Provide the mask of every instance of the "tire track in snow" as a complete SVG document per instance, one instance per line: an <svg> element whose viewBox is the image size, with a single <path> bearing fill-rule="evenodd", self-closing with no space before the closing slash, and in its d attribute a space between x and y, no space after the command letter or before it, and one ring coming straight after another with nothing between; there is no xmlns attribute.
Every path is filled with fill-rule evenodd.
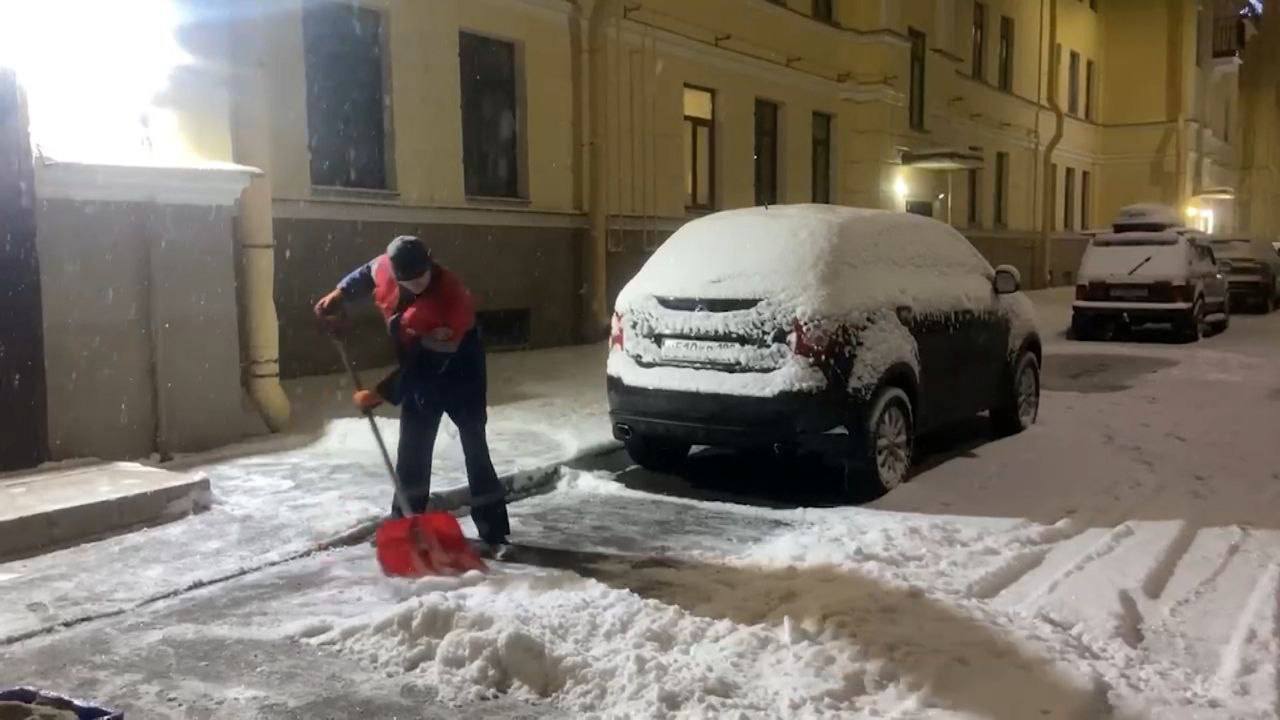
<svg viewBox="0 0 1280 720"><path fill-rule="evenodd" d="M1204 578L1199 581L1190 591L1168 606L1165 611L1165 616L1170 617L1178 614L1182 609L1204 596L1217 582L1226 571L1250 536L1249 531L1245 528L1238 525L1233 527L1235 536L1228 544L1214 569Z"/></svg>
<svg viewBox="0 0 1280 720"><path fill-rule="evenodd" d="M1025 546L1023 550L1017 551L970 581L963 592L970 598L988 600L996 597L1041 565L1049 554L1056 546L1085 532L1089 527L1070 516L1047 525L1027 522L1009 534L1007 544Z"/></svg>
<svg viewBox="0 0 1280 720"><path fill-rule="evenodd" d="M969 597L977 599L992 599L1042 564L1052 548L1047 546L1016 553L970 582L964 591Z"/></svg>
<svg viewBox="0 0 1280 720"><path fill-rule="evenodd" d="M1199 526L1185 521L1179 521L1177 531L1157 557L1155 562L1142 579L1141 588L1146 597L1156 601L1164 592L1178 565L1186 556L1199 530ZM1128 601L1133 602L1132 596Z"/></svg>
<svg viewBox="0 0 1280 720"><path fill-rule="evenodd" d="M1280 715L1280 670L1277 666L1277 657L1280 653L1280 564L1272 563L1258 580L1223 652L1216 679L1219 694L1225 698L1252 694L1250 690L1270 693L1270 708ZM1250 688L1252 677L1265 669L1270 676L1264 688Z"/></svg>
<svg viewBox="0 0 1280 720"><path fill-rule="evenodd" d="M1033 614L1046 598L1050 595L1065 581L1114 551L1127 539L1133 536L1135 531L1127 521L1116 526L1088 550L1055 574L1021 603L1023 610Z"/></svg>

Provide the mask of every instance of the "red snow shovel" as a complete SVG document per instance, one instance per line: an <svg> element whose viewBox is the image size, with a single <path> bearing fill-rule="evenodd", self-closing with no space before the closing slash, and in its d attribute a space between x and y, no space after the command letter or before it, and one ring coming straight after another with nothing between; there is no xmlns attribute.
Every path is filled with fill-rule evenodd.
<svg viewBox="0 0 1280 720"><path fill-rule="evenodd" d="M384 520L377 529L375 537L377 559L384 573L389 576L414 578L435 575L457 575L472 570L487 571L486 565L464 536L458 521L452 514L442 511L431 511L419 514L412 513L371 410L364 412L376 440L394 488L395 502L403 517ZM344 343L338 338L333 339L357 391L364 389L359 376L348 356Z"/></svg>

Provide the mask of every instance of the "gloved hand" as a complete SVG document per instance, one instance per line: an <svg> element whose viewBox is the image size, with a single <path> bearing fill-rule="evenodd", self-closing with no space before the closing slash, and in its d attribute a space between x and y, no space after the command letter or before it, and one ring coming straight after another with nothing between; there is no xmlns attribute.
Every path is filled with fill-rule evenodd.
<svg viewBox="0 0 1280 720"><path fill-rule="evenodd" d="M339 334L343 327L342 313L344 298L340 290L335 289L318 301L314 307L314 313L326 331L332 334Z"/></svg>
<svg viewBox="0 0 1280 720"><path fill-rule="evenodd" d="M382 397L375 391L371 390L358 390L353 395L353 401L357 408L363 413L370 412L380 406L384 401Z"/></svg>

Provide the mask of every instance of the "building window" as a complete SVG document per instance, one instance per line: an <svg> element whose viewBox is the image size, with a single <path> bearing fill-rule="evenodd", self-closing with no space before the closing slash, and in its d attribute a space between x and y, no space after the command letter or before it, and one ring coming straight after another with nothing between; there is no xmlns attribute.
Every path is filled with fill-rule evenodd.
<svg viewBox="0 0 1280 720"><path fill-rule="evenodd" d="M1001 228L1007 227L1007 209L1008 171L1009 157L1007 152L997 152L995 166L993 220L996 227Z"/></svg>
<svg viewBox="0 0 1280 720"><path fill-rule="evenodd" d="M1049 186L1049 194L1052 199L1053 206L1044 210L1051 215L1054 230L1061 230L1061 216L1058 212L1059 208L1057 191L1058 187L1058 165L1051 162L1048 182Z"/></svg>
<svg viewBox="0 0 1280 720"><path fill-rule="evenodd" d="M827 114L815 112L812 116L812 200L816 203L831 203L831 183L832 117Z"/></svg>
<svg viewBox="0 0 1280 720"><path fill-rule="evenodd" d="M382 30L382 16L378 11L342 3L318 3L307 6L303 21L305 68L307 84L307 117L311 183L316 186L382 190L388 188L386 160L387 139Z"/></svg>
<svg viewBox="0 0 1280 720"><path fill-rule="evenodd" d="M815 19L830 23L834 22L834 4L833 0L813 0L812 5L812 14Z"/></svg>
<svg viewBox="0 0 1280 720"><path fill-rule="evenodd" d="M1091 227L1092 223L1091 218L1091 205L1092 175L1090 171L1081 171L1080 205L1081 209L1080 217L1081 221L1080 228L1086 230Z"/></svg>
<svg viewBox="0 0 1280 720"><path fill-rule="evenodd" d="M980 2L974 2L971 34L972 76L979 80L985 80L985 30L987 22L986 5Z"/></svg>
<svg viewBox="0 0 1280 720"><path fill-rule="evenodd" d="M980 207L980 197L981 177L979 169L975 168L967 170L967 202L968 206L967 221L967 226L971 228L977 228L981 226Z"/></svg>
<svg viewBox="0 0 1280 720"><path fill-rule="evenodd" d="M686 86L683 93L686 206L690 208L709 209L714 206L715 175L714 93L709 90Z"/></svg>
<svg viewBox="0 0 1280 720"><path fill-rule="evenodd" d="M754 154L755 176L755 200L757 206L777 204L778 200L778 106L774 103L757 99L755 103L755 135Z"/></svg>
<svg viewBox="0 0 1280 720"><path fill-rule="evenodd" d="M1068 113L1072 115L1078 115L1080 107L1079 86L1080 56L1078 52L1074 51L1070 51L1069 55L1068 78Z"/></svg>
<svg viewBox="0 0 1280 720"><path fill-rule="evenodd" d="M463 154L466 195L474 197L520 197L518 112L516 81L516 47L511 43L464 32L460 34L460 69L462 98Z"/></svg>
<svg viewBox="0 0 1280 720"><path fill-rule="evenodd" d="M910 128L917 130L923 130L925 125L925 75L926 51L926 34L913 28L909 28L909 34L911 46L910 53L910 79L909 112Z"/></svg>
<svg viewBox="0 0 1280 720"><path fill-rule="evenodd" d="M1094 100L1096 92L1096 67L1093 59L1086 62L1085 93L1084 101L1085 105L1085 117L1089 120L1095 120L1095 104Z"/></svg>
<svg viewBox="0 0 1280 720"><path fill-rule="evenodd" d="M1012 92L1013 72L1014 30L1014 20L1007 16L1002 16L1000 22L999 54L998 61L998 83L1001 90Z"/></svg>
<svg viewBox="0 0 1280 720"><path fill-rule="evenodd" d="M1065 169L1064 184L1063 209L1063 228L1067 230L1072 230L1075 226L1074 217L1075 219L1075 169L1069 167Z"/></svg>

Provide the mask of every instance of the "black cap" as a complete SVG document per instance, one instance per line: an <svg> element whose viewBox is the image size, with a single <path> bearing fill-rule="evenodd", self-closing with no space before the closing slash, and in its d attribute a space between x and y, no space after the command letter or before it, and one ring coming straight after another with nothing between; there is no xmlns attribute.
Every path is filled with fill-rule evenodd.
<svg viewBox="0 0 1280 720"><path fill-rule="evenodd" d="M431 269L433 263L430 252L418 237L406 235L395 238L388 246L387 253L396 279L402 281L415 280Z"/></svg>

